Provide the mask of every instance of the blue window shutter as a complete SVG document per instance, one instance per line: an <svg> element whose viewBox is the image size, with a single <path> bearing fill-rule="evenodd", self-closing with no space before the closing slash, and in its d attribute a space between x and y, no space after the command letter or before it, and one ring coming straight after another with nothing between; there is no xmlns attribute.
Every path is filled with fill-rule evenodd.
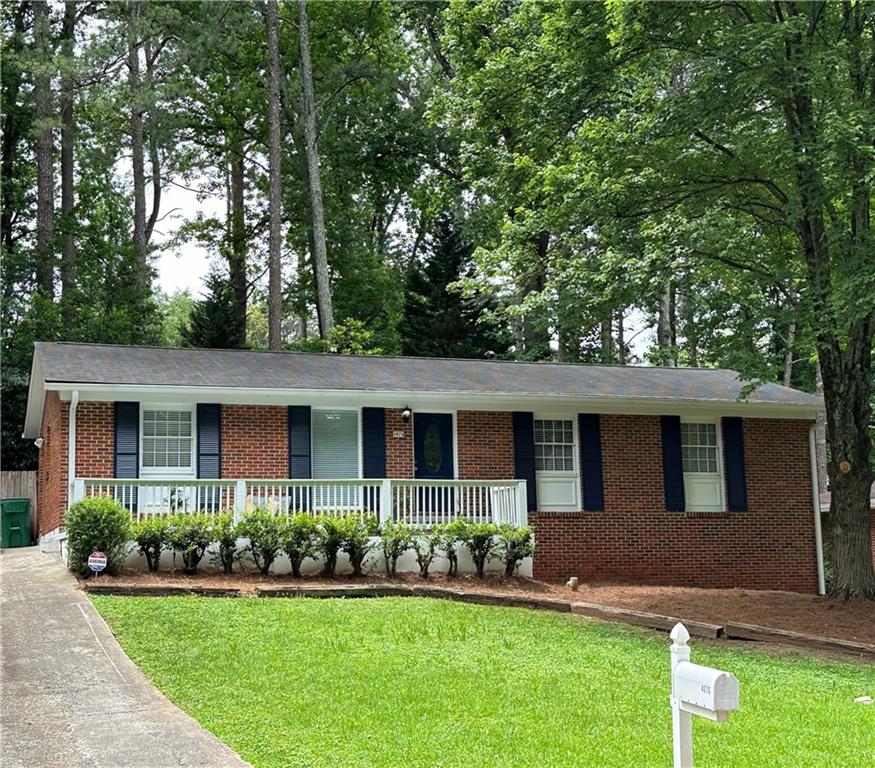
<svg viewBox="0 0 875 768"><path fill-rule="evenodd" d="M685 511L685 499L681 442L680 416L661 416L663 474L665 501L665 508L669 511Z"/></svg>
<svg viewBox="0 0 875 768"><path fill-rule="evenodd" d="M114 478L131 479L139 477L139 440L140 406L139 402L125 402L115 401L114 406ZM118 499L129 511L136 512L137 504L137 489L124 488L119 491Z"/></svg>
<svg viewBox="0 0 875 768"><path fill-rule="evenodd" d="M221 477L221 406L217 404L197 404L197 478L217 479Z"/></svg>
<svg viewBox="0 0 875 768"><path fill-rule="evenodd" d="M288 411L289 477L293 479L311 479L311 410L309 406L289 406Z"/></svg>
<svg viewBox="0 0 875 768"><path fill-rule="evenodd" d="M513 412L513 425L515 472L515 479L526 480L527 496L527 510L532 512L537 510L537 492L535 468L534 423L533 412Z"/></svg>
<svg viewBox="0 0 875 768"><path fill-rule="evenodd" d="M138 402L118 402L114 403L114 478L139 478L139 424L140 410Z"/></svg>
<svg viewBox="0 0 875 768"><path fill-rule="evenodd" d="M385 409L381 408L365 407L362 411L362 456L363 478L386 478L386 472Z"/></svg>
<svg viewBox="0 0 875 768"><path fill-rule="evenodd" d="M599 414L578 414L578 426L580 445L580 459L583 505L583 509L587 511L604 511L603 467L601 442L600 419Z"/></svg>
<svg viewBox="0 0 875 768"><path fill-rule="evenodd" d="M725 481L727 493L727 507L730 512L747 512L747 504L746 482L743 431L743 420L739 417L723 417L722 423L725 475Z"/></svg>

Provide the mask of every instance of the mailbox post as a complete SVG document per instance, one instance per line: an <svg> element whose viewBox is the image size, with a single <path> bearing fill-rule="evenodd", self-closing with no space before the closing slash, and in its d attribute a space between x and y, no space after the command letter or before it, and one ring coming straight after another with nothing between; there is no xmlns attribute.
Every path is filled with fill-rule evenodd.
<svg viewBox="0 0 875 768"><path fill-rule="evenodd" d="M670 647L672 683L670 700L672 708L674 768L693 768L692 733L692 715L696 715L720 722L728 721L729 712L738 709L738 680L730 673L690 662L689 634L683 624L677 623L669 636L673 643Z"/></svg>

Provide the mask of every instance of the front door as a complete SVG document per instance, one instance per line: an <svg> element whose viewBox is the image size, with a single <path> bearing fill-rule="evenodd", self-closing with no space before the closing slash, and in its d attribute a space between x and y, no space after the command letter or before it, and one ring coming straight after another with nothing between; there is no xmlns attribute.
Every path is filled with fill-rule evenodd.
<svg viewBox="0 0 875 768"><path fill-rule="evenodd" d="M454 478L453 421L452 414L440 413L418 413L414 414L414 478L425 480L449 480ZM419 524L431 525L441 521L444 515L453 511L455 488L437 485L428 485L414 489L415 506Z"/></svg>
<svg viewBox="0 0 875 768"><path fill-rule="evenodd" d="M414 414L414 454L416 479L450 479L454 478L453 431L452 414L440 413L418 413Z"/></svg>

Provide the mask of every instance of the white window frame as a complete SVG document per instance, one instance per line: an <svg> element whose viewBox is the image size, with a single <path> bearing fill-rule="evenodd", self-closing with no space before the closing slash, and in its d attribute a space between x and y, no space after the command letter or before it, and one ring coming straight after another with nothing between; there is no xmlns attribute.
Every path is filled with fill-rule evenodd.
<svg viewBox="0 0 875 768"><path fill-rule="evenodd" d="M186 403L140 403L138 447L139 453L138 461L140 477L145 479L156 478L183 479L193 479L197 477L197 413L196 404ZM144 412L148 411L175 411L191 413L192 434L191 439L191 467L187 469L179 467L168 468L154 467L144 467L143 462Z"/></svg>
<svg viewBox="0 0 875 768"><path fill-rule="evenodd" d="M551 512L578 512L581 508L581 498L579 456L579 439L577 414L543 412L533 414L533 433L535 421L570 421L572 426L572 454L573 470L535 470L538 497L538 511ZM543 491L555 486L567 486L571 484L571 498L566 502L551 504L545 504L542 500L546 495Z"/></svg>
<svg viewBox="0 0 875 768"><path fill-rule="evenodd" d="M724 512L726 501L722 430L720 418L697 416L681 416L681 423L692 424L715 424L716 453L717 469L716 473L689 472L683 471L685 500L686 498L685 511L690 512L708 512L715 513ZM703 504L691 504L689 500L692 496L695 489L709 487L716 492L717 499L715 503Z"/></svg>

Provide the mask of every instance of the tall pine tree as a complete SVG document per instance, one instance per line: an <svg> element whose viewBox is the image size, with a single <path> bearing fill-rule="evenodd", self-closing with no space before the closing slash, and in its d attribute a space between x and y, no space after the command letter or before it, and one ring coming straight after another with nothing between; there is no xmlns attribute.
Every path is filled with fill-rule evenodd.
<svg viewBox="0 0 875 768"><path fill-rule="evenodd" d="M238 314L234 310L234 297L232 285L226 276L214 268L207 277L206 286L207 290L202 299L195 303L188 325L181 332L182 341L187 346L206 348L243 348L245 344L245 326L241 327Z"/></svg>
<svg viewBox="0 0 875 768"><path fill-rule="evenodd" d="M412 269L406 283L404 314L401 329L403 354L417 356L479 358L492 351L498 355L506 353L511 342L506 334L492 322L490 315L495 309L494 297L485 292L469 297L451 289L451 285L462 278L470 276L472 247L459 234L457 224L449 217L442 217L437 221L431 251L421 265Z"/></svg>

